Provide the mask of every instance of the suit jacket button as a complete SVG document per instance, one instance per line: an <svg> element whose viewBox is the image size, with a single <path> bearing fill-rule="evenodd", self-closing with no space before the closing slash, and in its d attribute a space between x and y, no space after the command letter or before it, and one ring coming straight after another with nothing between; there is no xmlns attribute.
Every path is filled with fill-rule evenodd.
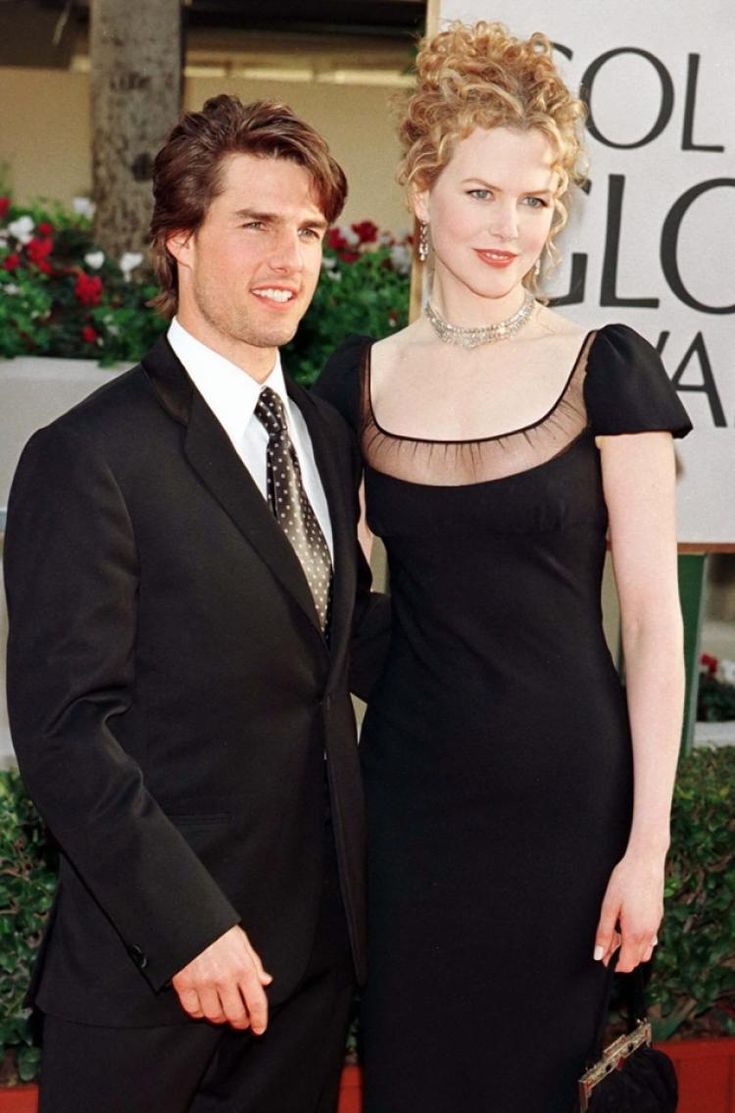
<svg viewBox="0 0 735 1113"><path fill-rule="evenodd" d="M148 958L143 951L138 945L130 945L128 948L128 952L133 960L140 970L144 970L148 965Z"/></svg>

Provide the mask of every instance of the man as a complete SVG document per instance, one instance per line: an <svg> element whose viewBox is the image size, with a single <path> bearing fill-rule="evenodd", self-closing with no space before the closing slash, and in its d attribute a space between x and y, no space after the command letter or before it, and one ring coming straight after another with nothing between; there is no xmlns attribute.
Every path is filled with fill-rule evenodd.
<svg viewBox="0 0 735 1113"><path fill-rule="evenodd" d="M321 137L283 105L219 96L179 121L155 162L152 238L164 312L176 314L168 333L140 363L32 438L22 457L11 494L4 556L10 620L8 679L11 726L23 778L61 848L60 883L34 985L35 1000L45 1015L41 1113L205 1113L322 1113L334 1109L351 988L363 965L363 820L354 727L347 680L348 645L354 641L355 690L366 695L383 643L387 617L356 546L355 450L338 414L283 377L277 348L292 337L319 280L323 233L343 208L346 180Z"/></svg>

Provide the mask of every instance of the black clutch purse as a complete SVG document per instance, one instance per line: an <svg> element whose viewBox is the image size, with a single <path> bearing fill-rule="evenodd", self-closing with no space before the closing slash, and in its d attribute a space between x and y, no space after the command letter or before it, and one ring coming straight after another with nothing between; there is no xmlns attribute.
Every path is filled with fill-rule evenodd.
<svg viewBox="0 0 735 1113"><path fill-rule="evenodd" d="M651 1026L646 1019L643 976L639 968L630 975L625 975L629 1031L602 1050L595 1062L585 1071L578 1083L578 1113L676 1113L678 1102L678 1085L672 1062L664 1053L652 1047ZM598 1032L597 1047L601 1046L604 1031L607 1008Z"/></svg>

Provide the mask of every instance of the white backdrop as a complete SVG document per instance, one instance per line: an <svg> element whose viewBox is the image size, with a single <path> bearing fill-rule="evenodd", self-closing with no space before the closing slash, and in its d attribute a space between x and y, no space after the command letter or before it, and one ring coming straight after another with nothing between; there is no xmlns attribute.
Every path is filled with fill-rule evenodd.
<svg viewBox="0 0 735 1113"><path fill-rule="evenodd" d="M587 87L590 110L587 147L590 164L590 192L577 198L568 228L558 242L565 258L547 290L561 299L560 310L589 328L617 320L633 326L657 347L696 428L677 448L682 467L679 495L680 541L710 549L735 545L735 55L735 4L730 0L604 0L561 0L546 6L531 0L439 0L440 20L501 20L518 36L541 30L557 45L560 68L571 88Z"/></svg>

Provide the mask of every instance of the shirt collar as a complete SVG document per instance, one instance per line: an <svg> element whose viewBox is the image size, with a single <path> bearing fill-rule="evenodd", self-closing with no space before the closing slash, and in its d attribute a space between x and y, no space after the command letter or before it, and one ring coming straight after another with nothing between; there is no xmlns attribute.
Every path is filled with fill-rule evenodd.
<svg viewBox="0 0 735 1113"><path fill-rule="evenodd" d="M261 390L267 385L276 392L283 401L288 425L290 426L290 406L280 356L277 351L274 366L265 380L260 384L241 368L194 337L174 317L168 329L168 341L196 387L225 430L233 441L241 437L253 415Z"/></svg>

